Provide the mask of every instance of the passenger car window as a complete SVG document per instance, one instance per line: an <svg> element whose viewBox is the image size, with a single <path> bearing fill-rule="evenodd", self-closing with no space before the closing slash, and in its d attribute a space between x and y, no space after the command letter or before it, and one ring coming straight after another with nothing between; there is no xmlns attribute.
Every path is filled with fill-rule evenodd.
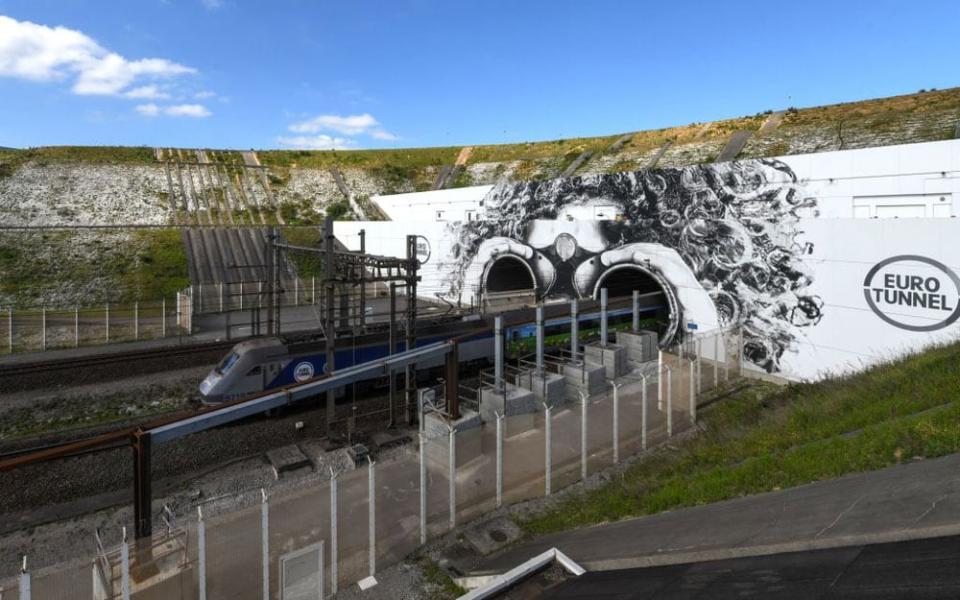
<svg viewBox="0 0 960 600"><path fill-rule="evenodd" d="M217 372L222 375L227 373L239 359L239 353L233 352L224 359L216 369Z"/></svg>

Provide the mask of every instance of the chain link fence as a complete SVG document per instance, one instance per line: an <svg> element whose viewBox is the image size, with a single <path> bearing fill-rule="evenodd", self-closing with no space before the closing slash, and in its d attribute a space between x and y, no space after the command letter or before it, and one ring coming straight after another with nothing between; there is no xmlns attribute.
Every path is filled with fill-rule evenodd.
<svg viewBox="0 0 960 600"><path fill-rule="evenodd" d="M732 328L690 336L681 344L660 350L655 361L632 365L625 375L605 380L605 387L593 394L564 395L552 404L538 403L533 411L505 416L494 409L495 418L450 422L422 413L415 439L343 468L318 474L313 483L271 495L265 491L256 503L206 516L204 506L196 507L176 524L168 513L161 514L165 526L151 538L134 542L125 538L107 548L97 539L98 550L90 562L47 568L32 574L26 566L21 577L4 583L3 599L60 598L68 600L118 598L281 598L322 598L396 563L426 542L499 507L552 494L643 451L651 449L695 425L699 407L743 376L740 331ZM482 393L477 395L479 404L487 401Z"/></svg>

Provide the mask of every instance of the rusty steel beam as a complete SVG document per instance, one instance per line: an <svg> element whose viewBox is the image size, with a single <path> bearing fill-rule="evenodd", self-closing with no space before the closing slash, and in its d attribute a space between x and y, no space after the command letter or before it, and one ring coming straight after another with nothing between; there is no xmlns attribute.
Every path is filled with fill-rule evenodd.
<svg viewBox="0 0 960 600"><path fill-rule="evenodd" d="M126 440L130 435L133 429L125 429L77 441L0 461L0 472L8 471L28 465L64 457L79 452L84 452L111 444L115 447L117 442Z"/></svg>

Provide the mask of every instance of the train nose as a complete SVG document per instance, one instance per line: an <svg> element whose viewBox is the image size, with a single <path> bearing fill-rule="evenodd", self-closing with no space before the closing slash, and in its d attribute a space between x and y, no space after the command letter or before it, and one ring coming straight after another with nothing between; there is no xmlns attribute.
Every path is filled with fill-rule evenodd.
<svg viewBox="0 0 960 600"><path fill-rule="evenodd" d="M205 397L210 395L211 390L213 390L219 378L215 373L211 373L202 381L199 387L200 393Z"/></svg>

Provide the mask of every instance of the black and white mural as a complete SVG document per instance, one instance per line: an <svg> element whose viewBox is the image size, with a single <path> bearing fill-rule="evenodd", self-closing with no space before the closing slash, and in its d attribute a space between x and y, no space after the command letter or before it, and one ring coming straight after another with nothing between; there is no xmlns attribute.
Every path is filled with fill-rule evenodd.
<svg viewBox="0 0 960 600"><path fill-rule="evenodd" d="M457 298L482 292L491 280L491 270L507 268L503 259L511 259L510 268L531 280L545 301L595 297L599 287L609 287L613 273L633 273L637 284L662 288L676 318L667 333L670 342L682 337L685 323L695 321L704 329L735 322L744 323L745 351L750 361L769 371L779 371L781 358L793 345L800 329L820 321L823 301L806 291L813 279L801 258L810 249L799 242L801 215L815 212L816 200L807 196L792 169L781 160L763 159L677 168L598 175L534 182L501 182L484 197L484 220L450 223L448 233L452 238L451 254L443 259L446 296Z"/></svg>

